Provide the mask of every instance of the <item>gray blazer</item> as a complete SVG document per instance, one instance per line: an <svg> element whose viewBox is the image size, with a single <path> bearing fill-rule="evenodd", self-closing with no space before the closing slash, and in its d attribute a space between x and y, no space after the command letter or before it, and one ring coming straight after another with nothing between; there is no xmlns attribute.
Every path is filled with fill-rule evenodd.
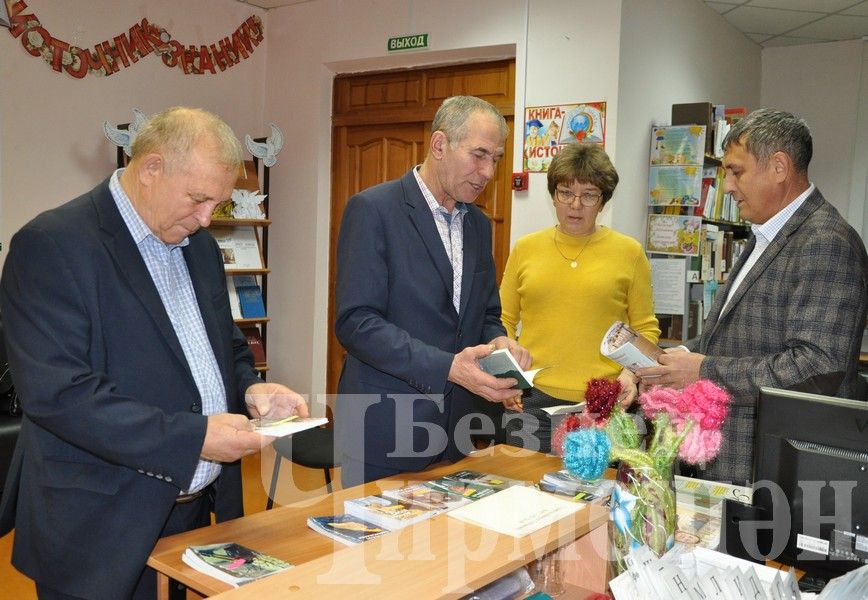
<svg viewBox="0 0 868 600"><path fill-rule="evenodd" d="M706 355L699 374L724 386L733 394L733 406L724 427L721 453L701 475L708 478L726 481L747 481L752 479L753 436L756 400L760 386L796 389L835 396L856 397L858 380L858 362L868 303L868 259L862 239L816 189L789 220L744 278L725 311L721 312L729 287L754 247L754 236L735 265L727 284L718 291L700 337L687 344L690 349Z"/></svg>

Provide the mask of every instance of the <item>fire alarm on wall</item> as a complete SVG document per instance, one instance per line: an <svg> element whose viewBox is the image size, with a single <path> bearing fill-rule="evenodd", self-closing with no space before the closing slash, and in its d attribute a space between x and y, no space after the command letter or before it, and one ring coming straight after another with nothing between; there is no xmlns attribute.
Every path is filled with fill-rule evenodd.
<svg viewBox="0 0 868 600"><path fill-rule="evenodd" d="M528 188L528 174L529 173L525 172L512 173L512 191L526 191Z"/></svg>

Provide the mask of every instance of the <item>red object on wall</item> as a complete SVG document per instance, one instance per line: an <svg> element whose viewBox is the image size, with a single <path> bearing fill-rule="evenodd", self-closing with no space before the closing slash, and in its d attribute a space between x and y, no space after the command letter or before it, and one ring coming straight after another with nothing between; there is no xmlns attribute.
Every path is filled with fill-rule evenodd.
<svg viewBox="0 0 868 600"><path fill-rule="evenodd" d="M529 173L525 172L512 173L512 191L526 191L528 188L528 174Z"/></svg>

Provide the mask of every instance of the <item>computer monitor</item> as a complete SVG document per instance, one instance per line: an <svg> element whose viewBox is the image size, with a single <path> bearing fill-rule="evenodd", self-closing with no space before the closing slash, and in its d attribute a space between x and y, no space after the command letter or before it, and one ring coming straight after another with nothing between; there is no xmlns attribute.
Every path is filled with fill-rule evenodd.
<svg viewBox="0 0 868 600"><path fill-rule="evenodd" d="M770 516L774 523L770 552L767 558L795 566L812 576L827 579L868 563L868 402L769 388L761 388L758 403L754 464L754 504Z"/></svg>

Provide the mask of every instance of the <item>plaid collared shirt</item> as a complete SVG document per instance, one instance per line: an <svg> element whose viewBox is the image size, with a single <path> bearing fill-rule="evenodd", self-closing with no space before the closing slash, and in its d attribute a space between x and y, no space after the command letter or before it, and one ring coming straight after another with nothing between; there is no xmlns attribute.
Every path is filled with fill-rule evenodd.
<svg viewBox="0 0 868 600"><path fill-rule="evenodd" d="M463 262L463 220L468 210L466 205L460 201L456 203L455 210L451 213L438 203L429 189L419 175L419 167L415 167L413 172L422 193L432 213L434 221L453 271L453 285L452 300L457 314L459 312L461 293Z"/></svg>
<svg viewBox="0 0 868 600"><path fill-rule="evenodd" d="M202 414L207 415L227 412L226 393L215 355L210 343L196 299L192 283L182 250L190 242L186 238L178 244L167 245L154 235L135 210L118 180L123 169L118 169L111 177L109 187L119 211L147 267L177 336L202 400ZM189 488L183 492L190 493L200 490L215 480L220 473L221 467L219 463L200 459Z"/></svg>

